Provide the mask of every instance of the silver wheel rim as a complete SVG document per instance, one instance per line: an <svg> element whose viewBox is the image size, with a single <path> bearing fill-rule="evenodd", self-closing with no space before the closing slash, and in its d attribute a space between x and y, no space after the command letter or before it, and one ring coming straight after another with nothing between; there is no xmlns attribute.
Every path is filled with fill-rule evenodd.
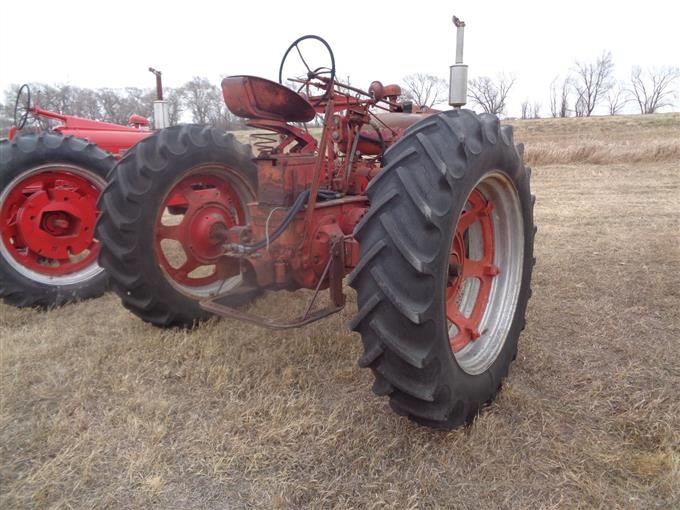
<svg viewBox="0 0 680 510"><path fill-rule="evenodd" d="M494 244L494 263L501 271L493 279L488 301L479 325L480 337L469 343L459 351L453 353L456 361L463 371L471 375L478 375L484 372L493 364L504 346L514 319L520 292L523 268L524 242L524 227L519 195L513 183L505 174L496 171L487 174L476 184L475 189L495 206L492 213ZM459 304L461 311L470 310L476 299L478 285L473 284L475 280L469 279L464 282ZM480 256L482 248L481 228L473 224L468 230L469 251L471 258ZM457 332L457 328L449 320L447 329L449 338Z"/></svg>

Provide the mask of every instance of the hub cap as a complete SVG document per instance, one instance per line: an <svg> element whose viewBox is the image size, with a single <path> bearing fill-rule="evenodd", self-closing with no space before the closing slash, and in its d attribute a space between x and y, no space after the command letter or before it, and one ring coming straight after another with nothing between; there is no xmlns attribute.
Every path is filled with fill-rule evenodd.
<svg viewBox="0 0 680 510"><path fill-rule="evenodd" d="M103 270L96 263L99 246L92 236L97 214L96 203L105 181L76 166L59 164L38 167L17 177L0 193L0 231L1 235L0 254L15 271L32 280L53 285L65 285L85 281Z"/></svg>

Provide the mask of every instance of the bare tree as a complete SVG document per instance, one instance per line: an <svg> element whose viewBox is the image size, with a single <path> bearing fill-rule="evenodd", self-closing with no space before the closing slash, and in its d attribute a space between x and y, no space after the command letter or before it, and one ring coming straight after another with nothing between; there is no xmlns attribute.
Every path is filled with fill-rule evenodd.
<svg viewBox="0 0 680 510"><path fill-rule="evenodd" d="M530 116L529 115L530 104L528 99L525 99L521 104L521 119L526 119Z"/></svg>
<svg viewBox="0 0 680 510"><path fill-rule="evenodd" d="M680 76L680 68L674 67L648 68L645 73L639 65L632 68L631 76L632 94L642 114L654 113L661 108L674 105L676 97L676 93L672 88L673 84Z"/></svg>
<svg viewBox="0 0 680 510"><path fill-rule="evenodd" d="M124 115L128 117L133 114L137 114L147 118L151 117L153 112L153 102L156 97L155 91L150 89L142 89L134 87L127 87L125 90L124 111Z"/></svg>
<svg viewBox="0 0 680 510"><path fill-rule="evenodd" d="M0 139L1 139L7 136L11 127L13 123L13 102L11 105L7 102L4 104L0 102ZM6 90L5 97L9 96Z"/></svg>
<svg viewBox="0 0 680 510"><path fill-rule="evenodd" d="M81 97L83 97L89 92L93 92L89 89L83 89L67 85L49 85L42 83L31 82L29 85L32 92L32 101L33 105L60 113L84 116L82 112L84 105L81 105ZM17 94L21 85L13 84L5 92L6 108L4 113L7 120L11 125L13 122L14 107ZM59 123L55 121L49 121L41 119L35 122L40 128L46 129ZM95 116L89 116L89 118L98 118L98 108Z"/></svg>
<svg viewBox="0 0 680 510"><path fill-rule="evenodd" d="M604 51L594 62L576 62L574 71L575 75L573 81L578 98L577 116L590 116L596 107L613 85L612 76L614 67L612 54L608 51Z"/></svg>
<svg viewBox="0 0 680 510"><path fill-rule="evenodd" d="M168 104L168 110L169 124L172 126L178 124L183 112L182 90L173 88L165 88L164 93L164 98Z"/></svg>
<svg viewBox="0 0 680 510"><path fill-rule="evenodd" d="M219 117L219 112L221 105L222 99L218 89L210 83L208 79L200 77L194 77L191 81L187 82L182 88L185 106L192 115L193 122L200 124L207 124Z"/></svg>
<svg viewBox="0 0 680 510"><path fill-rule="evenodd" d="M228 130L244 129L246 126L243 120L232 113L222 101L211 115L210 124L223 129Z"/></svg>
<svg viewBox="0 0 680 510"><path fill-rule="evenodd" d="M610 115L615 115L619 114L630 100L628 93L623 84L619 83L609 91L606 98L608 110Z"/></svg>
<svg viewBox="0 0 680 510"><path fill-rule="evenodd" d="M102 114L103 120L124 125L128 123L131 115L136 114L146 117L150 117L152 113L154 93L151 89L141 89L133 87L129 87L124 90L106 88L97 90L97 98Z"/></svg>
<svg viewBox="0 0 680 510"><path fill-rule="evenodd" d="M403 92L404 97L414 102L417 106L431 108L434 104L445 101L447 97L448 85L445 79L432 75L421 73L414 73L405 76L403 79L404 83Z"/></svg>
<svg viewBox="0 0 680 510"><path fill-rule="evenodd" d="M5 136L14 122L13 115L14 117L14 108L17 94L21 85L17 84L11 84L4 92L4 103L0 110L0 123L7 128L0 133L0 138Z"/></svg>
<svg viewBox="0 0 680 510"><path fill-rule="evenodd" d="M123 99L119 93L114 89L107 88L97 89L97 101L100 107L101 115L100 120L117 123L124 123L127 119L120 117L120 112Z"/></svg>
<svg viewBox="0 0 680 510"><path fill-rule="evenodd" d="M80 89L80 92L76 101L72 114L90 119L101 119L101 110L98 101L96 91L91 89Z"/></svg>
<svg viewBox="0 0 680 510"><path fill-rule="evenodd" d="M577 90L577 96L574 105L574 113L576 117L582 117L587 116L587 105L586 100L584 96L581 92Z"/></svg>
<svg viewBox="0 0 680 510"><path fill-rule="evenodd" d="M29 86L31 90L32 100L33 104L42 108L60 113L67 113L66 111L62 111L62 107L63 101L56 98L59 86L57 85L53 86L42 83L30 83Z"/></svg>
<svg viewBox="0 0 680 510"><path fill-rule="evenodd" d="M542 106L540 102L534 102L532 106L531 105L531 110L530 112L531 118L536 119L540 118L540 111Z"/></svg>
<svg viewBox="0 0 680 510"><path fill-rule="evenodd" d="M551 115L556 118L559 117L567 117L569 112L569 106L568 102L569 100L570 80L568 76L561 80L559 76L556 76L551 83L550 88L550 107Z"/></svg>
<svg viewBox="0 0 680 510"><path fill-rule="evenodd" d="M96 90L68 85L58 84L30 83L34 105L56 112L90 119L124 124L128 123L130 115L138 114L148 118L152 115L152 104L155 96L153 90L131 87L124 89L101 88ZM6 106L4 116L12 122L14 101L20 85L12 85L5 93L5 102ZM37 122L41 128L46 129L55 125L55 121L46 121L40 118Z"/></svg>
<svg viewBox="0 0 680 510"><path fill-rule="evenodd" d="M69 85L58 85L49 88L47 100L52 104L51 108L60 113L71 113L77 100L76 98L79 91L78 89Z"/></svg>
<svg viewBox="0 0 680 510"><path fill-rule="evenodd" d="M497 76L495 83L489 76L482 76L469 81L468 95L472 102L482 108L485 112L499 115L504 113L507 98L510 91L515 82L515 77L501 74Z"/></svg>

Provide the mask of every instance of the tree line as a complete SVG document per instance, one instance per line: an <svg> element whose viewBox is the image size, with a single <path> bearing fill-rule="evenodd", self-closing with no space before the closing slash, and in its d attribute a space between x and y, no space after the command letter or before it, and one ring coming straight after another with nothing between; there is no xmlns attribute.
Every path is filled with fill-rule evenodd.
<svg viewBox="0 0 680 510"><path fill-rule="evenodd" d="M601 55L590 61L576 61L571 69L565 76L556 76L550 84L548 105L551 117L590 117L598 107L605 108L609 115L617 115L629 104L634 104L641 114L656 113L662 108L674 106L677 100L677 91L673 88L680 77L680 68L671 66L641 68L635 65L631 70L628 81L617 81L614 77L614 60L610 51L604 51ZM508 93L515 80L502 77L496 83L489 83L478 78L470 83L470 96L475 104L492 113L503 114ZM530 104L527 98L521 104L521 118L539 117L540 103L536 102ZM495 105L500 105L500 109L489 108L492 104L483 100L483 93L487 93L490 88L492 97L498 96Z"/></svg>
<svg viewBox="0 0 680 510"><path fill-rule="evenodd" d="M674 87L680 78L680 68L672 66L650 67L633 66L628 81L617 81L614 77L614 62L611 52L605 51L592 61L577 61L566 75L555 77L549 87L549 110L552 117L591 116L597 108L605 108L610 115L620 114L628 104L634 104L641 114L655 113L662 108L674 106L677 100L677 91ZM517 79L513 76L502 72L494 77L480 76L468 81L468 95L470 104L488 113L503 115L507 113L508 99ZM446 80L432 75L416 73L405 77L404 96L421 105L430 107L434 104L446 102L448 87ZM542 102L525 99L520 103L521 119L541 117Z"/></svg>
<svg viewBox="0 0 680 510"><path fill-rule="evenodd" d="M33 104L47 110L112 123L127 125L131 115L136 114L153 120L153 102L156 98L156 89L146 88L128 87L120 89L108 88L91 89L68 85L53 85L42 83L30 83ZM244 127L243 122L228 111L222 97L221 89L205 77L195 77L178 88L165 87L163 95L169 106L169 124L174 125L183 121L204 124L211 124L227 129L240 129ZM4 102L0 104L0 137L7 131L13 123L15 101L20 85L15 83L5 91Z"/></svg>
<svg viewBox="0 0 680 510"><path fill-rule="evenodd" d="M566 75L557 77L550 83L548 106L552 117L591 116L598 107L605 107L610 115L619 114L627 104L635 104L642 114L654 113L665 107L673 106L677 100L677 92L674 87L680 77L680 68L671 66L643 68L639 66L632 67L628 82L615 81L614 76L614 62L611 52L605 51L596 59L586 62L577 61ZM155 89L130 87L120 89L108 88L90 89L67 85L51 85L43 83L30 83L34 104L48 110L108 122L126 125L131 114L137 114L152 120ZM205 77L195 77L178 88L164 88L164 98L169 104L169 119L171 125L186 121L202 124L210 124L227 129L244 129L244 121L230 113L223 100L220 88ZM494 77L480 76L469 81L468 94L471 105L485 112L501 115L506 114L508 99L517 79L513 76L501 73ZM404 76L402 86L402 99L411 101L417 106L428 108L448 101L448 81L440 77L423 73L413 73ZM20 87L17 83L4 92L4 103L0 103L0 136L5 136L13 122L15 98ZM521 118L537 118L541 116L542 102L525 100L520 103Z"/></svg>

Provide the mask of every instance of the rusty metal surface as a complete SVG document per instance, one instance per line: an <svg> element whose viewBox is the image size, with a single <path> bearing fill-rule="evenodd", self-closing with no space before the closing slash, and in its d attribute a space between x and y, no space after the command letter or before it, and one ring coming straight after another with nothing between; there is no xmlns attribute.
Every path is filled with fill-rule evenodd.
<svg viewBox="0 0 680 510"><path fill-rule="evenodd" d="M149 66L148 70L155 76L156 80L156 100L162 101L163 99L162 73L162 72L155 69Z"/></svg>
<svg viewBox="0 0 680 510"><path fill-rule="evenodd" d="M402 88L397 84L389 84L383 86L383 92L385 97L395 100L402 94Z"/></svg>
<svg viewBox="0 0 680 510"><path fill-rule="evenodd" d="M315 118L316 112L313 106L305 99L295 92L276 82L253 76L232 76L222 79L222 87L224 99L230 111L239 117L280 120L290 122L308 122Z"/></svg>
<svg viewBox="0 0 680 510"><path fill-rule="evenodd" d="M317 158L312 155L306 156L295 155L295 156L285 155L279 158L263 159L258 159L258 202L268 205L281 206L291 206L298 195L310 186Z"/></svg>
<svg viewBox="0 0 680 510"><path fill-rule="evenodd" d="M427 116L438 112L434 110L428 110L427 112L419 113L388 112L376 114L375 116L378 121L388 127L393 128L400 128L404 129L421 120Z"/></svg>
<svg viewBox="0 0 680 510"><path fill-rule="evenodd" d="M326 150L330 137L330 130L326 124L323 130L319 147L319 153L312 178L310 198L305 216L303 234L303 242L305 234L310 231L309 227L312 222L312 218L317 198L317 194L321 181L321 171L324 165L325 160L327 156ZM326 106L324 119L330 119L333 111L333 99L331 98ZM329 150L329 155L332 153Z"/></svg>
<svg viewBox="0 0 680 510"><path fill-rule="evenodd" d="M306 315L290 321L282 321L266 317L259 316L218 303L217 300L204 300L199 303L201 308L214 314L227 318L240 320L271 329L291 329L303 326L312 323L342 310L345 306L330 306L313 312Z"/></svg>
<svg viewBox="0 0 680 510"><path fill-rule="evenodd" d="M224 79L222 85L225 102L234 114L249 118L247 125L270 132L274 136L258 138L259 155L255 158L258 174L257 201L248 204L247 240L241 245L225 245L225 255L240 259L242 268L246 268L253 286L270 290L306 288L314 291L303 314L292 320L261 317L225 305L227 295L201 301L201 308L222 316L246 321L269 328L284 329L304 325L343 309L345 301L342 285L343 276L359 263L359 243L352 236L355 227L370 207L365 191L370 181L382 168L382 154L410 126L434 112L404 113L402 104L396 102L400 87L373 82L367 91L333 81L327 95L307 99L277 83L250 76L233 76ZM293 123L311 120L317 113L324 116L323 130L317 141L305 128ZM330 304L321 310L314 310L317 297L325 288L329 291ZM302 193L308 193L306 205L292 208ZM230 233L229 240L240 238Z"/></svg>
<svg viewBox="0 0 680 510"><path fill-rule="evenodd" d="M256 315L219 303L219 301L233 296L235 292L231 291L216 297L200 301L199 305L202 309L223 317L240 320L271 329L293 329L311 323L338 312L343 309L346 301L342 288L342 281L345 271L343 237L335 237L329 250L330 256L315 288L314 293L308 302L302 315L291 321L285 321ZM322 287L327 283L332 303L326 307L312 311L314 305Z"/></svg>

